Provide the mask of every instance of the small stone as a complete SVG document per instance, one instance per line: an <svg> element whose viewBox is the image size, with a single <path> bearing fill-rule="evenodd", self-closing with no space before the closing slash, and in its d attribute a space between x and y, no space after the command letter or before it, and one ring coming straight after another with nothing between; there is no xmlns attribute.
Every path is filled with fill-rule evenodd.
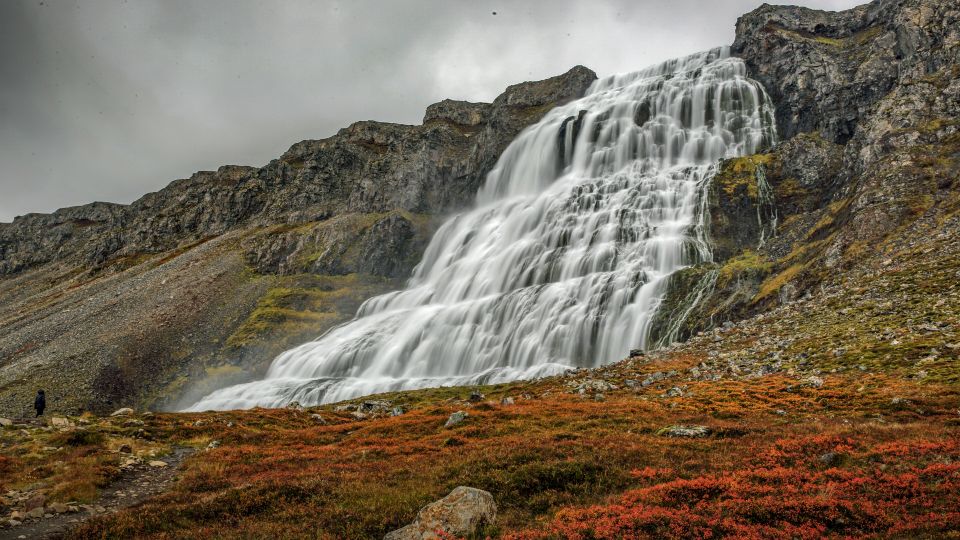
<svg viewBox="0 0 960 540"><path fill-rule="evenodd" d="M117 451L120 453L124 453L128 454L132 453L132 449L130 445L128 444L124 444L119 447Z"/></svg>
<svg viewBox="0 0 960 540"><path fill-rule="evenodd" d="M13 421L7 418L0 417L0 427L8 427L13 425Z"/></svg>
<svg viewBox="0 0 960 540"><path fill-rule="evenodd" d="M27 518L37 519L42 518L45 512L43 507L37 507L25 513Z"/></svg>
<svg viewBox="0 0 960 540"><path fill-rule="evenodd" d="M484 394L478 391L472 391L469 396L468 400L473 403L477 403L484 400L485 398Z"/></svg>
<svg viewBox="0 0 960 540"><path fill-rule="evenodd" d="M12 519L7 520L10 527L14 527L18 526L22 524L22 521L14 519L10 518Z"/></svg>
<svg viewBox="0 0 960 540"><path fill-rule="evenodd" d="M166 462L158 460L153 460L148 462L148 465L152 467L160 468L168 466Z"/></svg>
<svg viewBox="0 0 960 540"><path fill-rule="evenodd" d="M325 419L319 414L314 413L309 416L315 421L321 424L325 424L327 423Z"/></svg>
<svg viewBox="0 0 960 540"><path fill-rule="evenodd" d="M68 512L68 505L61 503L57 502L50 505L49 510L53 512L59 514Z"/></svg>
<svg viewBox="0 0 960 540"><path fill-rule="evenodd" d="M463 422L469 415L464 411L458 411L450 415L448 419L444 425L445 428L449 428L457 425Z"/></svg>
<svg viewBox="0 0 960 540"><path fill-rule="evenodd" d="M505 406L514 405L515 403L514 398L512 397L506 397L502 398L500 403Z"/></svg>
<svg viewBox="0 0 960 540"><path fill-rule="evenodd" d="M822 455L818 458L820 462L828 466L834 467L840 465L844 460L845 456L842 454L834 452L829 452Z"/></svg>
<svg viewBox="0 0 960 540"><path fill-rule="evenodd" d="M403 406L396 406L392 408L390 415L393 416L399 416L405 414L406 410Z"/></svg>
<svg viewBox="0 0 960 540"><path fill-rule="evenodd" d="M666 393L667 397L681 397L685 394L681 388L674 386L669 389Z"/></svg>
<svg viewBox="0 0 960 540"><path fill-rule="evenodd" d="M696 438L701 438L709 436L712 430L709 427L701 425L671 425L663 428L657 431L657 435L671 437Z"/></svg>
<svg viewBox="0 0 960 540"><path fill-rule="evenodd" d="M594 395L594 400L597 401L605 401L605 395L601 393L598 393Z"/></svg>
<svg viewBox="0 0 960 540"><path fill-rule="evenodd" d="M134 414L134 409L126 407L116 410L109 416L113 417L124 416L128 416Z"/></svg>
<svg viewBox="0 0 960 540"><path fill-rule="evenodd" d="M219 440L213 440L208 444L206 448L209 450L211 450L219 447L221 443L220 442Z"/></svg>
<svg viewBox="0 0 960 540"><path fill-rule="evenodd" d="M775 414L780 416L784 416L787 414L785 410L780 409L776 409L774 412Z"/></svg>
<svg viewBox="0 0 960 540"><path fill-rule="evenodd" d="M900 410L909 408L912 404L910 400L900 397L894 397L891 401L891 406L896 409L900 409Z"/></svg>
<svg viewBox="0 0 960 540"><path fill-rule="evenodd" d="M74 425L69 419L61 417L52 417L50 420L50 425L54 427L69 427Z"/></svg>

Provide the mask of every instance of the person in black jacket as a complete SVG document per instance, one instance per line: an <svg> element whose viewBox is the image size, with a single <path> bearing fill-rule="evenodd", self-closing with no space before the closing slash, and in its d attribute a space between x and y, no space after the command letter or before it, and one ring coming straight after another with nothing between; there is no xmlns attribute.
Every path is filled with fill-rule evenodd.
<svg viewBox="0 0 960 540"><path fill-rule="evenodd" d="M36 412L36 416L38 417L42 416L46 405L45 400L45 394L43 389L39 390L35 399L34 406Z"/></svg>

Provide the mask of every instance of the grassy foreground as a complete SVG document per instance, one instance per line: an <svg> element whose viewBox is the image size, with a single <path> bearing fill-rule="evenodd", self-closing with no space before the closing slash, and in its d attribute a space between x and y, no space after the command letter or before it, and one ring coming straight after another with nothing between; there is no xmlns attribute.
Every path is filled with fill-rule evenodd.
<svg viewBox="0 0 960 540"><path fill-rule="evenodd" d="M960 289L956 285L960 261L954 249L923 257L900 259L738 324L698 335L687 343L602 368L539 381L480 388L449 388L376 396L386 403L362 414L344 406L70 419L78 425L53 428L11 426L0 430L0 493L28 490L50 501L91 504L131 459L150 460L183 446L196 448L167 492L132 507L86 520L71 535L78 538L376 538L413 520L418 509L462 485L491 491L499 508L498 523L477 535L518 539L563 538L815 538L826 537L959 538L960 530ZM674 437L665 428L676 425L706 426L710 434L700 438ZM458 410L469 413L464 422L445 429L447 417ZM399 405L405 413L389 415Z"/></svg>
<svg viewBox="0 0 960 540"><path fill-rule="evenodd" d="M493 492L500 509L498 526L484 534L514 538L715 537L725 535L762 538L839 536L960 537L960 421L957 388L920 384L881 374L825 376L822 387L797 386L795 379L777 375L748 380L688 382L682 397L665 397L657 384L632 390L623 381L698 363L685 355L662 362L628 361L591 376L619 387L602 395L570 393L572 378L485 389L488 399L515 395L515 404L459 402L466 389L425 391L400 396L412 409L401 416L358 420L346 412L277 410L197 414L163 414L145 418L145 432L124 433L123 420L99 420L82 432L4 433L3 489L47 478L54 500L87 499L117 471L117 446L134 442L134 453L155 452L174 444L206 448L215 439L220 445L189 457L173 490L136 507L86 522L76 533L77 538L129 537L168 538L364 538L377 537L412 520L419 507L464 484ZM671 438L657 431L676 423L707 425L713 433L704 439ZM459 409L470 413L466 421L452 428L442 427L449 414ZM63 448L43 453L43 445Z"/></svg>

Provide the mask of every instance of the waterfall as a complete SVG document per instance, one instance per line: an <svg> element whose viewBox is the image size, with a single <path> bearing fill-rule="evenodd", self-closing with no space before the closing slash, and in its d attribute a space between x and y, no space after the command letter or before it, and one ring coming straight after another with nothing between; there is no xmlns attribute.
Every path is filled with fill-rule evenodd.
<svg viewBox="0 0 960 540"><path fill-rule="evenodd" d="M773 107L761 84L747 78L744 63L722 47L634 72L597 80L583 98L551 110L540 122L526 129L509 145L479 191L475 209L449 219L435 234L406 289L367 300L351 321L276 357L263 380L217 390L192 406L190 410L283 406L294 400L306 405L328 403L372 393L448 385L487 384L556 374L573 367L594 367L624 358L631 349L647 347L647 329L665 291L666 277L679 269L712 259L704 232L705 190L721 158L751 154L775 142Z"/></svg>

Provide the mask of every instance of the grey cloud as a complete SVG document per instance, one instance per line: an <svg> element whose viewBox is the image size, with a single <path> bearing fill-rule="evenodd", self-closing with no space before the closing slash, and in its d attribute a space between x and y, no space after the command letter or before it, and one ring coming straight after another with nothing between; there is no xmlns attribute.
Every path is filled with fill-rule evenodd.
<svg viewBox="0 0 960 540"><path fill-rule="evenodd" d="M294 1L33 0L0 2L0 221L10 221L15 215L102 200L127 202L194 172L228 163L262 165L300 139L327 137L355 120L372 119L417 124L428 104L444 98L490 100L511 83L559 74L580 63L602 74L635 70L648 64L732 41L735 17L757 6L757 1L647 0L576 1L572 0L491 1L441 0L312 2ZM824 9L843 9L859 3L855 0L810 0L798 3Z"/></svg>

